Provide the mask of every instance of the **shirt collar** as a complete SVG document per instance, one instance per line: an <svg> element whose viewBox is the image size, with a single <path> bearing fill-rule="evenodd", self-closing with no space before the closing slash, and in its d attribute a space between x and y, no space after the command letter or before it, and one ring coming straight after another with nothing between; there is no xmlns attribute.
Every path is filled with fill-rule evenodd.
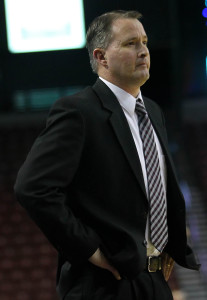
<svg viewBox="0 0 207 300"><path fill-rule="evenodd" d="M133 115L135 111L135 108L136 102L138 98L142 100L143 103L143 100L141 92L141 90L139 93L137 97L136 98L127 92L117 86L106 80L101 77L99 77L111 90L114 93L122 108L127 111L130 115Z"/></svg>

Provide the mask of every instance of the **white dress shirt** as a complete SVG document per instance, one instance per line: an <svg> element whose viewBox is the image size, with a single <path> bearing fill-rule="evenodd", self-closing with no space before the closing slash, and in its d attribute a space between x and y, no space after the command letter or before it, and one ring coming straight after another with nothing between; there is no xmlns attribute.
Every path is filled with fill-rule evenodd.
<svg viewBox="0 0 207 300"><path fill-rule="evenodd" d="M100 77L100 78L111 90L114 93L122 108L129 125L135 144L141 165L147 195L149 194L148 190L148 186L146 169L142 142L138 126L138 117L135 111L136 100L139 98L143 101L141 90L136 98L122 89L115 85ZM161 178L163 183L165 198L166 200L166 171L165 158L163 154L161 146L157 136L154 130L153 131L156 145L158 150L158 154L161 173ZM158 256L160 253L153 245L150 240L149 227L149 215L148 215L145 235L147 251L147 256Z"/></svg>

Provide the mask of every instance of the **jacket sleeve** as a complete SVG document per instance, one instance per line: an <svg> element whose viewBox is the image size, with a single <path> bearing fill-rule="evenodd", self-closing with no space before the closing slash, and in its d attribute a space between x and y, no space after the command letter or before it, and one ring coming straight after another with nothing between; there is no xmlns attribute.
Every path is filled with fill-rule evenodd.
<svg viewBox="0 0 207 300"><path fill-rule="evenodd" d="M98 247L100 242L99 238L93 229L83 224L80 220L76 218L71 210L65 206L66 194L66 190L70 185L78 168L84 143L84 119L79 111L73 105L68 109L68 105L64 105L64 101L57 101L49 115L46 128L40 135L35 142L32 148L18 174L14 189L17 199L26 210L48 239L63 257L69 261L79 263L89 258L95 251Z"/></svg>

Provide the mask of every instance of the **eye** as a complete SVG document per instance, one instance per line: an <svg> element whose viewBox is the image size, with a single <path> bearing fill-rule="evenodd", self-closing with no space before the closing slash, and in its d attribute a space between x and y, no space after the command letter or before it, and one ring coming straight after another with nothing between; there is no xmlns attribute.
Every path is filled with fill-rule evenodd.
<svg viewBox="0 0 207 300"><path fill-rule="evenodd" d="M130 46L132 45L135 45L135 41L131 41L126 44Z"/></svg>
<svg viewBox="0 0 207 300"><path fill-rule="evenodd" d="M148 45L148 41L143 41L143 44L147 46Z"/></svg>

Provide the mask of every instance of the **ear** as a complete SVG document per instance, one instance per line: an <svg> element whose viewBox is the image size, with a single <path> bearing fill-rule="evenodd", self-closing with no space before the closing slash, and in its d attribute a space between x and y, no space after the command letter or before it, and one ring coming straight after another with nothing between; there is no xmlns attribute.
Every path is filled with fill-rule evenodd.
<svg viewBox="0 0 207 300"><path fill-rule="evenodd" d="M99 64L105 67L107 67L107 62L105 50L100 48L95 48L97 49L94 49L93 53L93 57L95 58L98 63Z"/></svg>

